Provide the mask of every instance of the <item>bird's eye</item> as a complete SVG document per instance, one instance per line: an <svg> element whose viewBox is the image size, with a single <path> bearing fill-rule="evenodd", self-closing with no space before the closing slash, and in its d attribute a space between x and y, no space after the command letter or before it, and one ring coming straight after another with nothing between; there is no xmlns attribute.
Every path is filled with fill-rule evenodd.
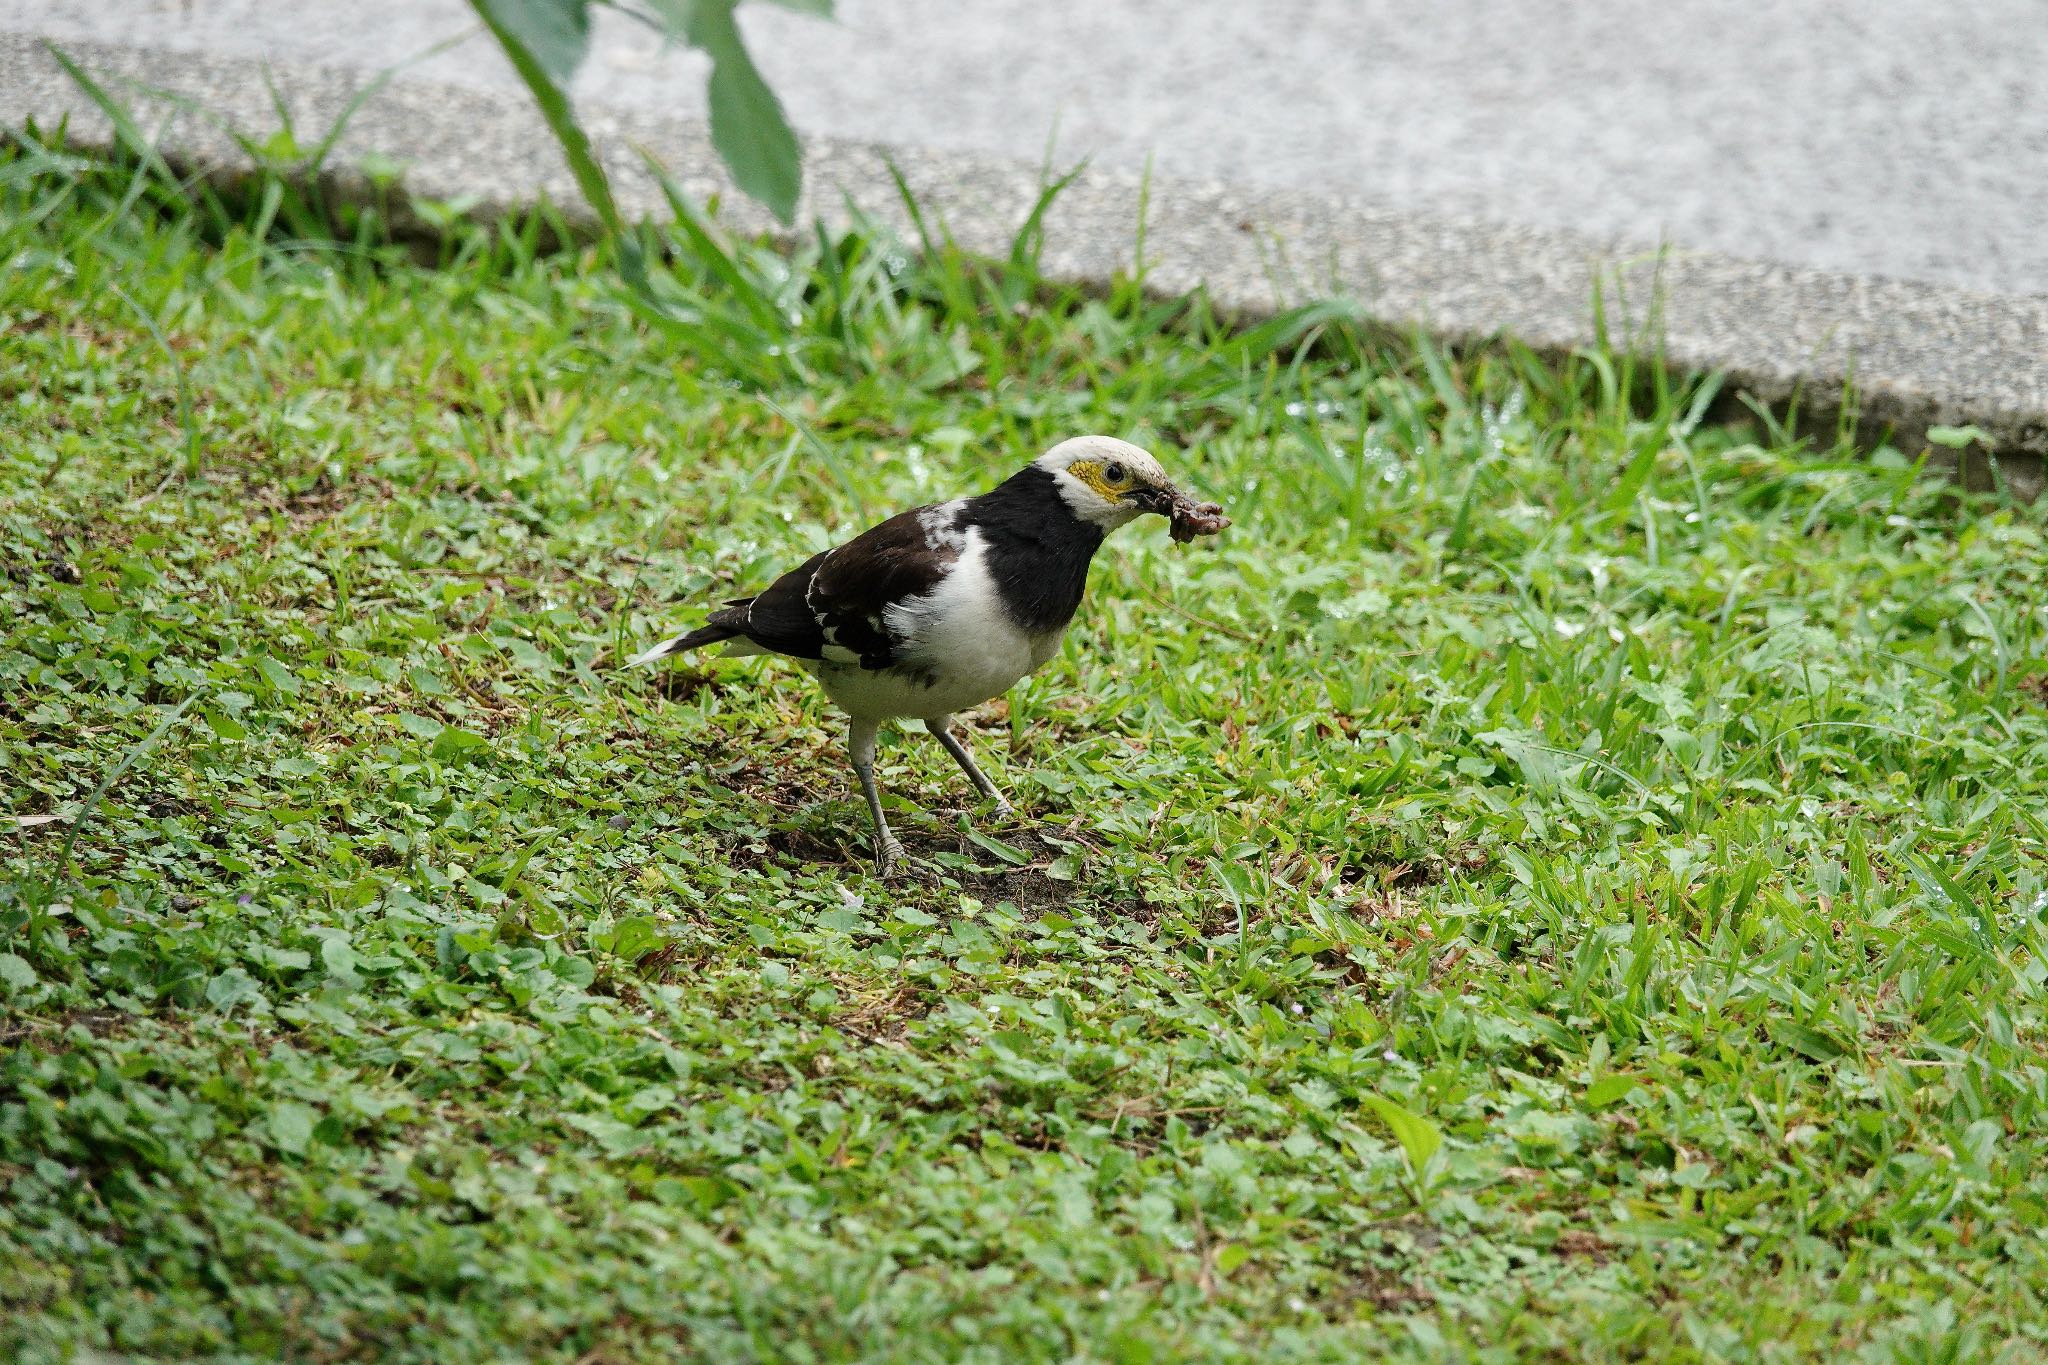
<svg viewBox="0 0 2048 1365"><path fill-rule="evenodd" d="M1104 476L1107 482L1114 485L1120 485L1126 481L1127 473L1125 467L1119 462L1112 462L1104 469Z"/></svg>

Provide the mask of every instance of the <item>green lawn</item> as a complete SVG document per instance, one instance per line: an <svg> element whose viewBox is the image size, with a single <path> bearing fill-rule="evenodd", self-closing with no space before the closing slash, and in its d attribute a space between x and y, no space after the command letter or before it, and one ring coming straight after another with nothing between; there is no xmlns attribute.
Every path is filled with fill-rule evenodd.
<svg viewBox="0 0 2048 1365"><path fill-rule="evenodd" d="M1700 421L1714 393L1591 355L1554 367L1507 347L1461 357L1379 337L1328 307L1231 333L1198 302L1044 289L1030 274L857 234L782 256L680 241L658 311L632 307L603 259L535 253L540 227L456 228L429 269L358 221L346 243L300 241L304 205L188 203L155 181L15 150L0 172L0 1356L323 1360L957 1359L2038 1360L2048 1349L2048 1052L2043 1003L2048 757L2045 510L1958 495L1890 449L1862 455ZM1096 429L1143 441L1237 519L1220 539L1176 547L1155 519L1111 542L1063 653L971 728L1021 815L976 823L953 763L921 733L886 738L880 766L913 872L877 883L837 721L794 666L758 658L619 673L615 661L893 508L984 487L1059 437Z"/></svg>

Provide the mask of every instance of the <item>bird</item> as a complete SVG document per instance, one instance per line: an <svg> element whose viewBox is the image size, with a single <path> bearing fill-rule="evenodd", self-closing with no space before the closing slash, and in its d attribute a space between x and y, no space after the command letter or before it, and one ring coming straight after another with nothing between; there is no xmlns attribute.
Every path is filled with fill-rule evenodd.
<svg viewBox="0 0 2048 1365"><path fill-rule="evenodd" d="M876 875L889 878L906 855L885 817L873 770L878 734L887 722L920 719L999 817L1011 814L1010 805L951 727L955 714L1000 695L1051 659L1081 603L1091 562L1107 535L1148 513L1167 516L1176 542L1219 533L1230 524L1216 503L1197 503L1178 490L1154 455L1133 443L1101 434L1061 440L987 492L903 511L837 546L814 555L755 594L728 600L695 629L665 640L628 661L628 668L723 642L727 656L778 654L798 660L848 718L848 753L872 821Z"/></svg>

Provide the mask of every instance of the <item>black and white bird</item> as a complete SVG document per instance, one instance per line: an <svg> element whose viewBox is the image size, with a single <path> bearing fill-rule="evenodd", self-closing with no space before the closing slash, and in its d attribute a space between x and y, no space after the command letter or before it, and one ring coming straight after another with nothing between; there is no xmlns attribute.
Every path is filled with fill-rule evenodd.
<svg viewBox="0 0 2048 1365"><path fill-rule="evenodd" d="M1107 534L1149 512L1169 516L1176 541L1219 532L1229 524L1215 504L1196 504L1178 491L1151 453L1121 440L1092 434L1061 442L987 493L902 512L834 549L817 554L755 596L730 600L697 629L663 642L628 662L631 666L723 641L728 655L777 653L802 661L850 720L850 756L873 820L878 875L888 875L904 851L886 821L873 773L877 735L885 721L921 719L982 795L1007 814L1009 805L950 727L954 714L997 696L1052 657L1081 601L1091 560Z"/></svg>

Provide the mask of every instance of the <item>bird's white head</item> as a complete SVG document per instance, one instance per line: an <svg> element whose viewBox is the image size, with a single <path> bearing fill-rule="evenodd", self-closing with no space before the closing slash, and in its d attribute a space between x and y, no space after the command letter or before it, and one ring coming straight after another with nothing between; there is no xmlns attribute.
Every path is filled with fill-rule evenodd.
<svg viewBox="0 0 2048 1365"><path fill-rule="evenodd" d="M1063 499L1076 516L1109 532L1148 512L1170 515L1179 495L1160 463L1147 451L1130 443L1104 435L1085 435L1065 440L1035 459L1034 466L1051 474Z"/></svg>

